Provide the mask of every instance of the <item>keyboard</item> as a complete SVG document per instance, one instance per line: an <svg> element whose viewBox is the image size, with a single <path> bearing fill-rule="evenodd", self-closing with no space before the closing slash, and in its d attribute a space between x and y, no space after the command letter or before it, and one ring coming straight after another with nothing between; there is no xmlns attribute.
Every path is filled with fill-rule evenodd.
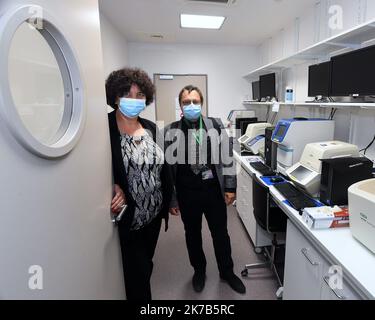
<svg viewBox="0 0 375 320"><path fill-rule="evenodd" d="M309 207L317 207L318 203L291 184L289 183L284 183L282 184L273 185L289 202L293 208L294 208L301 213L304 208Z"/></svg>
<svg viewBox="0 0 375 320"><path fill-rule="evenodd" d="M270 168L266 165L261 162L249 162L250 166L254 168L257 171L263 176L274 176L278 174L275 172Z"/></svg>

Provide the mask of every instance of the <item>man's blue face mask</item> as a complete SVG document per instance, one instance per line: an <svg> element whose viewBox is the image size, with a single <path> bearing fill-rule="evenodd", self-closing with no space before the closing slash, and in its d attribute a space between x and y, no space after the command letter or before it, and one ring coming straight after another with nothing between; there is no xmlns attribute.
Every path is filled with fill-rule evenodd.
<svg viewBox="0 0 375 320"><path fill-rule="evenodd" d="M135 118L145 109L146 105L145 101L146 100L142 99L120 98L119 108L122 114L129 118Z"/></svg>
<svg viewBox="0 0 375 320"><path fill-rule="evenodd" d="M201 115L201 105L192 103L190 105L183 107L183 112L184 116L187 120L191 120L193 121L199 119L199 118Z"/></svg>

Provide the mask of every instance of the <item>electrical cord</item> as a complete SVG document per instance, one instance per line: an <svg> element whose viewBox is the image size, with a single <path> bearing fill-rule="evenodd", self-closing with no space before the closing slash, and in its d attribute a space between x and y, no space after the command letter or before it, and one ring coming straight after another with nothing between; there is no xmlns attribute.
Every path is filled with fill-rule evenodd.
<svg viewBox="0 0 375 320"><path fill-rule="evenodd" d="M359 151L360 152L362 152L363 150L365 156L367 151L374 143L375 141L375 134L372 140L367 147L364 148Z"/></svg>
<svg viewBox="0 0 375 320"><path fill-rule="evenodd" d="M274 113L273 118L272 116L271 124L273 125L276 119L277 115L277 113Z"/></svg>
<svg viewBox="0 0 375 320"><path fill-rule="evenodd" d="M266 122L268 122L270 113L270 106L267 107Z"/></svg>
<svg viewBox="0 0 375 320"><path fill-rule="evenodd" d="M337 111L337 108L334 108L332 113L331 116L330 120L333 120L335 115Z"/></svg>
<svg viewBox="0 0 375 320"><path fill-rule="evenodd" d="M328 120L332 120L331 119L333 112L334 108L331 108L330 114L328 118Z"/></svg>

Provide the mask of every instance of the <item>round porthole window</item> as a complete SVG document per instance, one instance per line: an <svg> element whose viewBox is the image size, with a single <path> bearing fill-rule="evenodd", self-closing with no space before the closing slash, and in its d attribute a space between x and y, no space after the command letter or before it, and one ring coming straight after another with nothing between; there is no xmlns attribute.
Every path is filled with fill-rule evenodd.
<svg viewBox="0 0 375 320"><path fill-rule="evenodd" d="M0 76L0 115L5 121L8 127L18 142L30 151L45 158L54 158L63 156L70 152L78 141L84 125L84 112L82 83L78 65L71 47L52 17L43 8L32 6L23 6L0 17L0 69L4 70Z"/></svg>

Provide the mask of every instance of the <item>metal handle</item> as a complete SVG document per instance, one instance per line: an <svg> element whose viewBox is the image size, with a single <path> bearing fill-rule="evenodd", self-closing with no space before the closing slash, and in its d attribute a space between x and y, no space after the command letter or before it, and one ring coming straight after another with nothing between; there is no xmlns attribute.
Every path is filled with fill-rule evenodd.
<svg viewBox="0 0 375 320"><path fill-rule="evenodd" d="M301 249L302 254L303 254L310 263L310 264L314 266L318 266L319 264L318 262L314 262L310 256L309 257L307 248L302 248L304 249Z"/></svg>
<svg viewBox="0 0 375 320"><path fill-rule="evenodd" d="M113 224L117 226L117 225L120 221L122 218L122 217L126 210L127 206L128 205L124 205L120 208L122 208L121 212L116 216L116 215L111 214L111 219Z"/></svg>
<svg viewBox="0 0 375 320"><path fill-rule="evenodd" d="M341 295L342 294L340 294L334 289L332 289L329 283L329 278L330 280L329 276L326 276L323 278L328 287L330 288L338 299L342 300L346 300L346 297Z"/></svg>

